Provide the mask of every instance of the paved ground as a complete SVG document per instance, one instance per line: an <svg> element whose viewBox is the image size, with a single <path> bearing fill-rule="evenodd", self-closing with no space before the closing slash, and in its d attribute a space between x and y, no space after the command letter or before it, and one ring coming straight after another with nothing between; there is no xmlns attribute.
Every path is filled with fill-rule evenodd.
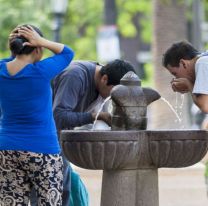
<svg viewBox="0 0 208 206"><path fill-rule="evenodd" d="M191 167L178 169L159 169L159 196L160 206L208 206L208 199L206 193L206 186L203 174L204 172L204 167L202 163L199 163ZM79 173L89 192L90 198L90 206L100 206L100 200L102 175L102 171L97 171L87 170L76 167L73 168Z"/></svg>

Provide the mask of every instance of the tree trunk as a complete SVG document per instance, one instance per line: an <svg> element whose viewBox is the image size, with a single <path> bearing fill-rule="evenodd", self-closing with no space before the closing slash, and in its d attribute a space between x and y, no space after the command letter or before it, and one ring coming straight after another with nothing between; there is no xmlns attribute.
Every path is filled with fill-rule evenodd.
<svg viewBox="0 0 208 206"><path fill-rule="evenodd" d="M134 25L137 31L137 34L133 37L129 38L123 37L125 36L120 36L120 45L121 49L122 57L123 58L131 63L134 67L137 74L140 78L140 79L144 78L145 74L144 72L144 68L142 68L142 63L145 63L143 62L139 62L138 58L137 56L139 52L149 51L150 47L150 45L143 42L141 38L141 32L142 28L140 24L141 18L142 18L142 14L140 13L138 13L134 15L133 20Z"/></svg>
<svg viewBox="0 0 208 206"><path fill-rule="evenodd" d="M153 46L152 44L153 52L154 76L155 88L161 95L163 97L168 100L173 107L180 106L182 102L181 98L181 94L174 93L171 88L170 83L171 79L173 78L163 66L162 68L162 60L163 54L170 45L174 42L186 39L187 33L186 10L184 1L174 0L153 0ZM177 119L176 116L166 103L161 100L157 101L151 106L150 113L150 119L152 120L150 128L161 129L182 128L186 128L190 125L189 121L188 98L185 94L183 106L183 109L178 109L179 116L182 120L180 123Z"/></svg>

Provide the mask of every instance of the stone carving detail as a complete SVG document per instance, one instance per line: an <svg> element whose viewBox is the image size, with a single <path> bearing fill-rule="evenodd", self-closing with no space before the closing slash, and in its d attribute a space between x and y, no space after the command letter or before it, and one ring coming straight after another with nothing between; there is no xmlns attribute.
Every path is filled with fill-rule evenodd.
<svg viewBox="0 0 208 206"><path fill-rule="evenodd" d="M208 132L203 130L199 131L195 130L163 131L162 130L156 131L141 130L137 131L87 131L69 131L70 135L68 139L68 131L64 131L62 134L62 146L66 157L74 164L83 168L90 169L102 169L106 170L129 169L137 169L167 167L184 167L189 166L201 160L208 150Z"/></svg>
<svg viewBox="0 0 208 206"><path fill-rule="evenodd" d="M66 156L69 157L70 161L80 167L87 169L103 169L107 170L112 169L123 169L129 167L128 165L131 165L132 160L136 161L136 155L135 151L138 150L138 142L132 141L125 142L123 141L116 141L118 142L111 141L107 141L103 142L99 141L100 142L63 142L63 147L66 152L65 153ZM73 152L70 151L75 151Z"/></svg>
<svg viewBox="0 0 208 206"><path fill-rule="evenodd" d="M147 119L146 115L147 109L147 105L160 98L159 93L152 89L148 88L141 88L141 81L136 74L132 72L128 72L121 80L121 83L113 88L111 92L111 96L113 104L112 125L112 130L133 130L146 129L147 125Z"/></svg>
<svg viewBox="0 0 208 206"><path fill-rule="evenodd" d="M205 140L177 140L173 141L167 140L162 140L160 141L150 141L150 153L152 160L153 164L158 168L163 167L177 168L190 166L196 163L202 159L208 149L208 142Z"/></svg>

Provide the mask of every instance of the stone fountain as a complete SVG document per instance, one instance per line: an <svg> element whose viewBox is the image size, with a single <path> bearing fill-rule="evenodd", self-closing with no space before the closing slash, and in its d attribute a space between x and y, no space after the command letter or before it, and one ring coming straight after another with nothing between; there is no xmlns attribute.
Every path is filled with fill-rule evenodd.
<svg viewBox="0 0 208 206"><path fill-rule="evenodd" d="M78 166L86 169L99 170L103 170L102 190L101 199L101 206L159 206L158 181L158 168L164 167L173 168L186 167L194 164L201 160L208 150L208 131L202 130L146 130L147 124L147 119L146 115L147 109L147 105L161 97L156 91L149 88L142 88L140 79L133 73L129 71L122 79L120 85L114 87L111 94L113 104L112 125L112 131L82 131L68 130L62 131L61 138L61 143L65 156L69 161Z"/></svg>

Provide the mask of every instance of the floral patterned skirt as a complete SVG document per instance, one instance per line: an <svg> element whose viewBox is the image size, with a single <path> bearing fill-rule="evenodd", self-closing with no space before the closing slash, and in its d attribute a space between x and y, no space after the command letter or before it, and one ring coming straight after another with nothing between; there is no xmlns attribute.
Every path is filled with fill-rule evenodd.
<svg viewBox="0 0 208 206"><path fill-rule="evenodd" d="M45 206L57 206L62 205L63 176L63 164L62 157L58 154L54 154L56 155L29 152L21 151L5 151L0 151L0 206L23 206L28 205L31 189L32 187L35 188L38 199L38 205Z"/></svg>

